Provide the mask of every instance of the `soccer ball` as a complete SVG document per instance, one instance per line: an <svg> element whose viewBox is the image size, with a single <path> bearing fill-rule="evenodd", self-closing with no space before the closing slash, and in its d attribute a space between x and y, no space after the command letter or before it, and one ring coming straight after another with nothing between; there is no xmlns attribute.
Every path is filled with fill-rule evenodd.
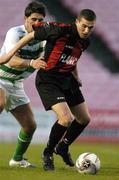
<svg viewBox="0 0 119 180"><path fill-rule="evenodd" d="M97 173L100 168L100 161L99 157L95 154L90 152L84 152L86 153L82 153L81 156L80 154L76 161L76 165L75 163L77 171L82 174L93 174L93 175Z"/></svg>

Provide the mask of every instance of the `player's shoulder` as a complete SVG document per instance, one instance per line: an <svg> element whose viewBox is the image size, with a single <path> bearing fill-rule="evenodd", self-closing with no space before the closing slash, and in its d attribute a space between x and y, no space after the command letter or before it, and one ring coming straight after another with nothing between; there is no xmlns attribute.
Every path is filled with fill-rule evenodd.
<svg viewBox="0 0 119 180"><path fill-rule="evenodd" d="M10 35L12 36L13 34L14 36L17 35L21 35L19 36L23 35L22 36L26 34L26 31L24 25L22 25L18 26L12 27L8 30L7 35L11 36Z"/></svg>

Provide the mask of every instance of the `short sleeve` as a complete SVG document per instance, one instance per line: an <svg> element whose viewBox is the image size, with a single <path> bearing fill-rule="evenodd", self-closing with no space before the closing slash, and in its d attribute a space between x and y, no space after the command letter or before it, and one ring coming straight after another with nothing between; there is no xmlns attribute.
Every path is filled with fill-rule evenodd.
<svg viewBox="0 0 119 180"><path fill-rule="evenodd" d="M4 45L3 45L5 49L6 53L8 53L16 44L19 40L19 37L16 31L12 28L7 32L4 43Z"/></svg>

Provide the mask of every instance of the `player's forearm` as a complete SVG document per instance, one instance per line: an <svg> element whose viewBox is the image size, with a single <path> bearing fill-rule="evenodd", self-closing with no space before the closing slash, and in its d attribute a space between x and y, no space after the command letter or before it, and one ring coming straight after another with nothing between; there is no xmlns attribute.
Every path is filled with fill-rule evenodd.
<svg viewBox="0 0 119 180"><path fill-rule="evenodd" d="M34 31L30 33L29 33L17 42L15 46L12 50L15 52L16 52L28 43L33 39L34 39Z"/></svg>
<svg viewBox="0 0 119 180"><path fill-rule="evenodd" d="M16 52L29 42L33 39L34 39L34 32L32 32L22 38L20 41L18 41L14 48L13 48L6 54L0 57L0 64L3 64L8 62L8 60L9 62L12 57L13 56L14 56Z"/></svg>
<svg viewBox="0 0 119 180"><path fill-rule="evenodd" d="M10 59L9 64L12 68L25 68L30 66L30 64L31 60L26 60L16 56L14 56Z"/></svg>
<svg viewBox="0 0 119 180"><path fill-rule="evenodd" d="M34 68L35 69L41 69L39 68L45 69L45 68L47 65L43 58L40 58L40 57L35 60L31 59L33 60L26 60L16 56L15 56L9 61L9 65L13 68L25 68L29 67L29 66Z"/></svg>
<svg viewBox="0 0 119 180"><path fill-rule="evenodd" d="M4 55L0 57L0 64L4 64L7 63L14 54L14 52L10 52L10 53Z"/></svg>

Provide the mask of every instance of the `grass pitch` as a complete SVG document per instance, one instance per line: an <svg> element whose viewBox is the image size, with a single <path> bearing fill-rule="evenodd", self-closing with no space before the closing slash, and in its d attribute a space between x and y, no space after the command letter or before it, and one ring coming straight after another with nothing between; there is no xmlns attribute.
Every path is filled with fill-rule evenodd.
<svg viewBox="0 0 119 180"><path fill-rule="evenodd" d="M80 174L76 171L75 167L71 168L65 165L62 160L60 156L56 155L54 156L55 160L55 164L56 170L53 172L45 172L42 167L42 163L41 156L44 146L45 145L31 145L28 150L25 156L29 159L29 161L39 166L35 169L12 168L11 169L8 165L9 158L10 159L15 147L15 144L0 144L0 180L36 180L87 180L119 180L119 145L117 144L90 144L84 144L80 143L82 144L73 144L70 148L72 155L72 156L75 161L79 154L89 151L95 153L99 156L101 163L101 168L97 174L95 175L84 175Z"/></svg>

